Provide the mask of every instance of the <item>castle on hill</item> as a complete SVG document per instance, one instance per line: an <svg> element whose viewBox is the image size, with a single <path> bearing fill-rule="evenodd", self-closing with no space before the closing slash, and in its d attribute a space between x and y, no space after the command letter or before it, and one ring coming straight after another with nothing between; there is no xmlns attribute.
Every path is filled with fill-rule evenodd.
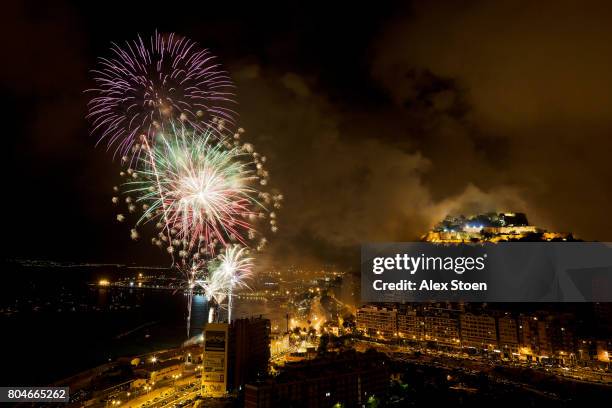
<svg viewBox="0 0 612 408"><path fill-rule="evenodd" d="M448 216L420 239L427 242L442 243L486 242L519 242L524 241L528 242L539 241L577 241L571 233L557 232L551 232L533 225L529 224L526 214L509 212L503 213L492 212L468 216Z"/></svg>

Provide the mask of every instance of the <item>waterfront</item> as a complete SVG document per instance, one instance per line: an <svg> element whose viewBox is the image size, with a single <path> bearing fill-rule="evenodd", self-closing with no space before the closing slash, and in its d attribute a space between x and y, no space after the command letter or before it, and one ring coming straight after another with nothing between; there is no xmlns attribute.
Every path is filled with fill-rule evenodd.
<svg viewBox="0 0 612 408"><path fill-rule="evenodd" d="M2 352L2 384L46 385L58 380L123 356L133 356L179 345L187 339L186 326L187 298L181 291L100 287L87 284L103 278L114 279L137 274L139 269L127 270L109 267L38 268L26 268L13 264L5 265L5 279L9 281L2 288L2 304L0 308L0 326L3 332L13 334L4 336ZM208 312L205 298L201 295L195 295L192 306L191 337L201 334ZM268 316L273 309L265 301L253 299L239 302L234 314L235 318L261 314Z"/></svg>

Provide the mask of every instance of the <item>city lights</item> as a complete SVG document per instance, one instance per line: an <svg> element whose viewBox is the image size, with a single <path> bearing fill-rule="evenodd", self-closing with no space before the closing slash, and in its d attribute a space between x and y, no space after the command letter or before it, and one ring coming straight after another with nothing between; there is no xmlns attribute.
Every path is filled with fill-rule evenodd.
<svg viewBox="0 0 612 408"><path fill-rule="evenodd" d="M0 403L10 406L112 408L234 408L531 407L596 408L609 406L612 393L612 74L612 2L428 1L349 3L285 2L58 2L9 2L2 9L3 62L0 83L4 105L4 255L0 305L2 344Z"/></svg>

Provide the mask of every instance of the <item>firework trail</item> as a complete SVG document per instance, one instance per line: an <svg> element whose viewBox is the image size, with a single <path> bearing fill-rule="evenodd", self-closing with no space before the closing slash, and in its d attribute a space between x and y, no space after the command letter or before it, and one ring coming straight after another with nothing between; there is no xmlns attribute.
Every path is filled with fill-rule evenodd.
<svg viewBox="0 0 612 408"><path fill-rule="evenodd" d="M108 58L100 58L98 68L94 71L96 88L88 90L95 94L88 105L89 111L88 116L92 122L92 132L100 135L100 141L106 140L109 148L115 147L115 155L128 156L133 145L140 141L145 144L150 143L151 136L169 120L181 120L200 130L212 126L212 118L218 118L233 124L236 114L230 107L234 104L233 85L227 73L221 69L215 58L208 50L199 48L195 42L178 36L173 33L165 35L156 32L146 43L139 35L137 40L125 42L122 47L114 43L111 48L112 56Z"/></svg>
<svg viewBox="0 0 612 408"><path fill-rule="evenodd" d="M187 295L187 309L186 326L187 336L189 339L190 333L191 319L191 315L194 292L196 288L205 278L204 262L197 260L192 260L194 261L184 263L177 268L182 276L183 287L182 288Z"/></svg>

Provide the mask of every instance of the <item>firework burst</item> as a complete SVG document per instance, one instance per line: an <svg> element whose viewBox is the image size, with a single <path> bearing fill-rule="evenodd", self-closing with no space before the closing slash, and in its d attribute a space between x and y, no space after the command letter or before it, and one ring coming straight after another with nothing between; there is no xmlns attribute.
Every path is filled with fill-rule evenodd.
<svg viewBox="0 0 612 408"><path fill-rule="evenodd" d="M243 141L244 129L234 127L233 86L229 78L209 52L192 41L172 34L166 35L155 33L147 42L140 38L122 45L112 44L112 57L99 59L98 69L94 71L96 88L88 90L95 95L88 105L92 131L121 157L123 185L114 187L113 204L126 207L115 217L118 222L126 222L134 216L137 220L130 230L131 239L139 240L147 229L144 224L154 224L156 228L150 242L168 251L188 299L187 332L189 336L192 300L195 290L204 290L213 312L226 301L230 320L234 289L244 287L252 274L253 261L249 256L251 248L261 251L268 241L262 234L264 223L272 233L277 231L276 209L281 208L282 194L268 191L269 174L265 167L266 157L259 154L252 144Z"/></svg>
<svg viewBox="0 0 612 408"><path fill-rule="evenodd" d="M233 85L227 73L221 69L214 56L191 40L172 34L164 35L156 32L147 42L139 36L136 40L126 42L121 46L113 44L111 48L112 57L99 59L98 68L93 71L96 88L88 90L96 95L89 102L89 117L92 121L93 131L100 135L100 141L104 140L122 156L127 155L132 147L141 137L149 138L169 120L181 120L200 130L211 126L212 119L216 118L233 123L236 115L230 107L234 104Z"/></svg>
<svg viewBox="0 0 612 408"><path fill-rule="evenodd" d="M227 297L228 321L231 321L232 306L234 289L247 287L247 282L252 276L253 264L253 260L249 255L248 249L239 245L226 246L222 253L214 260L210 262L208 267L209 273L206 283L209 287L214 288L218 291L221 296L221 302Z"/></svg>
<svg viewBox="0 0 612 408"><path fill-rule="evenodd" d="M252 278L253 260L249 255L248 249L239 245L230 245L225 248L214 261L211 261L209 268L215 271L215 274L218 275L220 280L226 282L226 286L231 289L236 288L243 288L247 286L247 280Z"/></svg>
<svg viewBox="0 0 612 408"><path fill-rule="evenodd" d="M217 247L224 247L236 242L246 245L259 237L258 247L265 243L253 227L258 221L269 219L271 229L276 226L275 213L267 208L274 208L279 196L260 191L264 178L256 162L249 160L252 156L241 147L219 141L209 130L201 134L189 130L180 124L172 127L169 134L157 133L155 145L137 162L138 171L128 170L123 174L129 178L125 185L128 209L142 208L142 214L136 225L152 221L156 222L160 230L158 238L154 238L153 243L165 247L172 254L178 253L179 258L196 257L215 254Z"/></svg>

